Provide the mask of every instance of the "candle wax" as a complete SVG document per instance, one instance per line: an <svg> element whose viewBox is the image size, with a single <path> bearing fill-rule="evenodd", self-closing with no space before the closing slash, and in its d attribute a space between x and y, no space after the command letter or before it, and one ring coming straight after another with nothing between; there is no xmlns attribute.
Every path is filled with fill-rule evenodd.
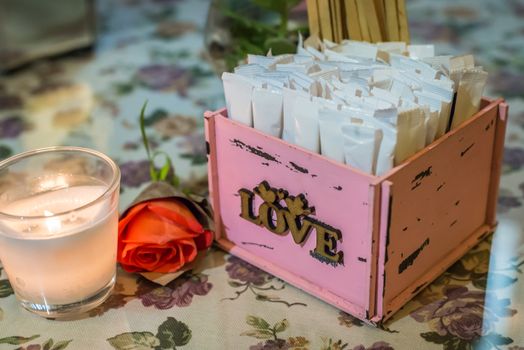
<svg viewBox="0 0 524 350"><path fill-rule="evenodd" d="M81 301L95 294L107 285L115 275L118 215L115 206L111 207L109 198L101 201L81 210L61 215L56 215L82 206L101 196L107 188L100 186L74 186L44 193L10 203L0 209L4 213L20 216L44 216L39 219L24 219L0 223L0 256L5 269L11 280L15 291L21 299L43 304L61 305Z"/></svg>

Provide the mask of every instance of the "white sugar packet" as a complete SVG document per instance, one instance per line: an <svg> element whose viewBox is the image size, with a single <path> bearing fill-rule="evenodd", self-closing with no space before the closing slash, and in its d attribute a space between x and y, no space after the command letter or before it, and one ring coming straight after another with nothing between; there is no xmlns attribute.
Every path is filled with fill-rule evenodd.
<svg viewBox="0 0 524 350"><path fill-rule="evenodd" d="M282 88L279 89L273 86L266 86L254 88L252 95L253 120L254 128L273 136L280 138L282 134L283 116L283 99Z"/></svg>
<svg viewBox="0 0 524 350"><path fill-rule="evenodd" d="M253 126L252 107L252 94L254 87L260 87L261 83L251 78L236 74L226 72L222 74L222 78L228 115L229 118L249 126Z"/></svg>
<svg viewBox="0 0 524 350"><path fill-rule="evenodd" d="M344 152L346 164L369 174L375 174L377 158L382 138L382 131L371 125L359 124L352 123L342 125L342 132L344 139Z"/></svg>
<svg viewBox="0 0 524 350"><path fill-rule="evenodd" d="M437 55L439 56L421 58L423 61L444 74L449 77L450 76L451 64L451 59L454 57L450 55Z"/></svg>
<svg viewBox="0 0 524 350"><path fill-rule="evenodd" d="M259 74L263 74L269 71L268 70L268 69L263 66L259 64L248 64L244 65L238 66L234 68L234 73L237 74L249 77L252 77Z"/></svg>
<svg viewBox="0 0 524 350"><path fill-rule="evenodd" d="M272 65L274 64L277 59L275 56L266 56L260 55L248 54L247 56L247 60L248 64L254 64L262 66L266 68L268 68ZM235 71L236 73L236 69L235 67Z"/></svg>
<svg viewBox="0 0 524 350"><path fill-rule="evenodd" d="M434 45L408 45L407 48L408 53L411 58L422 59L429 57L434 57L435 55L435 49Z"/></svg>
<svg viewBox="0 0 524 350"><path fill-rule="evenodd" d="M380 50L390 53L402 55L407 52L407 46L405 42L383 42L381 43L377 43L377 48Z"/></svg>
<svg viewBox="0 0 524 350"><path fill-rule="evenodd" d="M294 101L291 114L294 125L293 131L294 137L294 144L305 148L313 152L320 153L319 123L318 118L319 105L317 101L312 101L310 96L297 95Z"/></svg>
<svg viewBox="0 0 524 350"><path fill-rule="evenodd" d="M343 146L344 142L342 131L342 125L347 122L351 122L351 118L345 113L339 110L326 107L321 107L319 110L319 122L320 144L321 154L333 160L344 163L345 159Z"/></svg>
<svg viewBox="0 0 524 350"><path fill-rule="evenodd" d="M285 87L282 91L283 95L283 126L282 139L287 142L295 144L295 133L294 131L295 127L294 114L293 110L295 105L295 101L299 96L303 99L310 99L311 95L302 90L297 90Z"/></svg>
<svg viewBox="0 0 524 350"><path fill-rule="evenodd" d="M382 175L394 167L395 150L398 137L396 123L397 125L397 112L396 108L392 108L380 110L374 109L364 105L365 106L359 107L341 106L341 112L354 123L356 121L362 124L369 125L381 131L381 141L374 162L376 164L375 169L375 174Z"/></svg>
<svg viewBox="0 0 524 350"><path fill-rule="evenodd" d="M349 56L360 57L375 60L377 59L378 50L377 46L367 43L358 41L354 41L344 40L341 44L330 49L336 52Z"/></svg>

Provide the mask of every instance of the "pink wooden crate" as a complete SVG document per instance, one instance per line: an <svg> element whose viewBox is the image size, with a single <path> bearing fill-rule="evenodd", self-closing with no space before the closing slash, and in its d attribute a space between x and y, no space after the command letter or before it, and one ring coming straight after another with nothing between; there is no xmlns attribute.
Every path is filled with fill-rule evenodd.
<svg viewBox="0 0 524 350"><path fill-rule="evenodd" d="M377 324L385 320L443 272L479 241L494 230L496 223L495 214L506 124L507 106L502 99L493 101L483 100L481 111L457 129L447 134L381 177L372 176L228 119L225 109L205 114L209 159L209 182L215 216L217 242L225 250L368 323Z"/></svg>

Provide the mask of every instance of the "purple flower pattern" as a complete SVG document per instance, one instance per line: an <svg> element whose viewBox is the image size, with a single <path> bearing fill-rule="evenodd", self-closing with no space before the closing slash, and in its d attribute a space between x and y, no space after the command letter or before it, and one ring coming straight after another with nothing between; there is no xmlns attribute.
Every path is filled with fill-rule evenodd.
<svg viewBox="0 0 524 350"><path fill-rule="evenodd" d="M238 280L242 282L250 283L256 286L261 286L274 277L256 267L234 256L230 256L228 259L228 263L226 266L226 270L228 274L231 279Z"/></svg>
<svg viewBox="0 0 524 350"><path fill-rule="evenodd" d="M121 182L124 186L133 187L138 187L146 182L150 181L149 164L149 160L142 160L140 161L130 161L123 163L119 165L121 172Z"/></svg>
<svg viewBox="0 0 524 350"><path fill-rule="evenodd" d="M503 337L494 333L494 324L502 317L509 317L514 315L517 311L509 308L509 299L499 299L495 296L481 291L471 291L461 286L450 286L444 289L444 298L424 306L411 313L411 317L418 322L426 322L432 331L420 335L428 341L443 344L467 344L479 342L484 335L499 339ZM512 340L506 340L508 345Z"/></svg>
<svg viewBox="0 0 524 350"><path fill-rule="evenodd" d="M144 66L139 69L136 74L136 78L140 84L152 90L163 91L177 91L178 94L182 96L187 96L187 89L195 82L188 70L176 65L151 64L151 65Z"/></svg>
<svg viewBox="0 0 524 350"><path fill-rule="evenodd" d="M19 136L23 132L28 129L26 124L21 117L17 116L10 116L4 119L0 119L0 138L15 138Z"/></svg>
<svg viewBox="0 0 524 350"><path fill-rule="evenodd" d="M172 282L165 286L151 289L142 294L138 294L139 299L141 299L143 305L147 307L153 306L158 309L169 309L175 306L184 307L191 305L194 295L203 296L208 294L212 287L206 275L200 274L187 277L182 277Z"/></svg>

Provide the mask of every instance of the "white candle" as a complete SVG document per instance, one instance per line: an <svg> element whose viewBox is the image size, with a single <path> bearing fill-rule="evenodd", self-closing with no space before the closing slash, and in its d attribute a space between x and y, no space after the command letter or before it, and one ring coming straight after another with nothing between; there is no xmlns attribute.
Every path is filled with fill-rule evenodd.
<svg viewBox="0 0 524 350"><path fill-rule="evenodd" d="M78 211L63 215L57 215L86 205L101 196L107 188L103 186L74 186L44 193L10 203L0 208L1 212L18 216L41 216L43 218L0 222L0 251L5 269L19 299L30 302L45 305L63 305L82 301L94 295L111 282L115 275L116 267L116 258L118 213L107 198Z"/></svg>

